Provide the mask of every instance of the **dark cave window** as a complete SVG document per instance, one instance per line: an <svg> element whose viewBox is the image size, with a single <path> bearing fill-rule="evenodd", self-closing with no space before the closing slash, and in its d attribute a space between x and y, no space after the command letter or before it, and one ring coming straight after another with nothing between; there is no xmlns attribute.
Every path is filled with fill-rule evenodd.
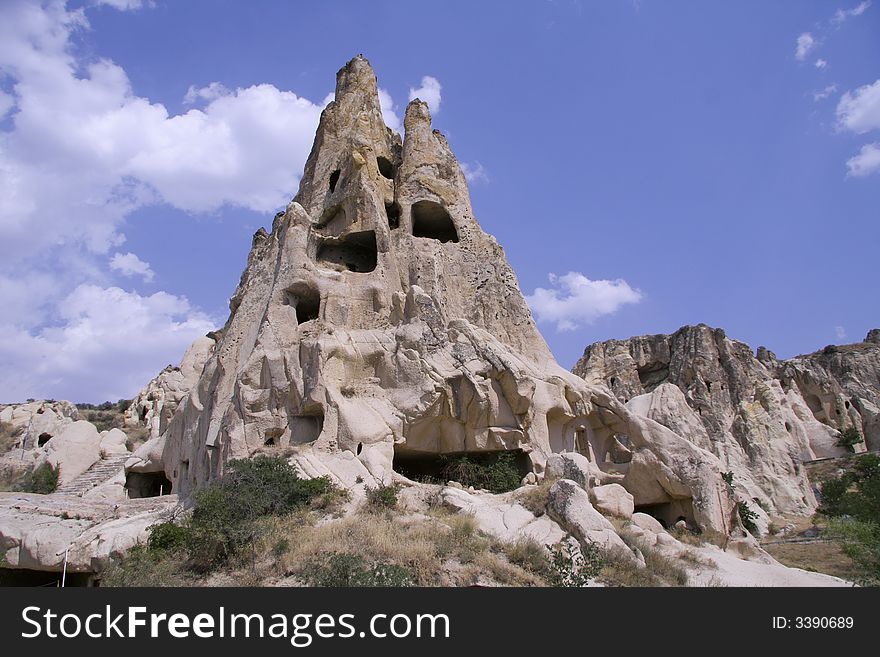
<svg viewBox="0 0 880 657"><path fill-rule="evenodd" d="M296 313L297 323L302 324L306 322L318 319L320 311L320 295L317 289L304 284L295 286L287 291L285 302L294 308Z"/></svg>
<svg viewBox="0 0 880 657"><path fill-rule="evenodd" d="M441 205L432 201L423 200L415 203L412 207L413 236L435 239L441 242L458 242L459 238L455 225L446 209Z"/></svg>
<svg viewBox="0 0 880 657"><path fill-rule="evenodd" d="M380 155L377 159L377 163L378 169L381 175L387 179L393 180L395 173L395 169L393 164L386 158Z"/></svg>
<svg viewBox="0 0 880 657"><path fill-rule="evenodd" d="M331 173L329 180L329 189L331 193L334 192L336 187L339 180L341 171L338 169Z"/></svg>
<svg viewBox="0 0 880 657"><path fill-rule="evenodd" d="M392 229L396 229L399 227L401 210L399 204L395 201L390 203L385 203L385 210L389 227Z"/></svg>
<svg viewBox="0 0 880 657"><path fill-rule="evenodd" d="M319 246L316 257L318 261L340 265L352 272L360 273L373 271L377 264L377 251L376 236L374 231L361 231L363 232L350 233L339 238L327 238Z"/></svg>

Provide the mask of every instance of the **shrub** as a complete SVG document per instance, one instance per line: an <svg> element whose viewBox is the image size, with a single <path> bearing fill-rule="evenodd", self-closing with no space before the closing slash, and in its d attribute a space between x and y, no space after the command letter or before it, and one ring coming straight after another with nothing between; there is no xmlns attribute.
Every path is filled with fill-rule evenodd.
<svg viewBox="0 0 880 657"><path fill-rule="evenodd" d="M332 492L334 487L328 478L300 479L290 464L281 457L258 456L252 459L229 461L229 471L222 477L196 492L194 510L186 531L186 545L192 567L203 572L221 564L248 545L252 547L259 531L255 521L261 517L286 514Z"/></svg>
<svg viewBox="0 0 880 657"><path fill-rule="evenodd" d="M725 483L732 489L734 485L734 474L732 471L722 472L722 478Z"/></svg>
<svg viewBox="0 0 880 657"><path fill-rule="evenodd" d="M441 476L444 481L454 480L464 485L488 490L493 493L503 493L519 487L522 477L516 464L516 456L511 452L501 452L479 455L464 455L453 457L442 457L444 463L441 470Z"/></svg>
<svg viewBox="0 0 880 657"><path fill-rule="evenodd" d="M750 508L746 502L741 501L737 503L737 509L739 516L744 528L751 533L757 532L758 528L755 522L758 518L758 514Z"/></svg>
<svg viewBox="0 0 880 657"><path fill-rule="evenodd" d="M561 544L547 547L551 553L549 571L547 579L551 586L564 587L582 587L587 585L589 581L597 576L602 569L603 561L599 547L592 543L588 543L585 548L579 549L568 540Z"/></svg>
<svg viewBox="0 0 880 657"><path fill-rule="evenodd" d="M850 427L840 433L836 446L847 447L851 452L855 452L855 446L862 443L863 439L858 430L854 427Z"/></svg>
<svg viewBox="0 0 880 657"><path fill-rule="evenodd" d="M369 508L376 510L383 510L392 509L397 506L400 487L397 483L389 485L380 485L375 488L368 488L366 491L366 501Z"/></svg>
<svg viewBox="0 0 880 657"><path fill-rule="evenodd" d="M856 519L868 522L876 522L880 517L880 457L874 454L867 454L856 459L852 469L837 477L829 479L821 485L822 502L819 511L828 517L850 516Z"/></svg>
<svg viewBox="0 0 880 657"><path fill-rule="evenodd" d="M23 492L37 493L42 494L51 494L57 489L60 471L48 463L43 463L25 476L24 480L20 483L18 489Z"/></svg>
<svg viewBox="0 0 880 657"><path fill-rule="evenodd" d="M396 564L382 563L369 564L362 556L356 554L331 552L318 559L313 560L304 575L307 582L313 586L326 587L396 587L413 586L415 577L409 570Z"/></svg>
<svg viewBox="0 0 880 657"><path fill-rule="evenodd" d="M880 585L880 524L849 518L834 518L829 524L828 531L829 535L840 543L842 549L853 561L856 566L862 573L858 583L864 585Z"/></svg>
<svg viewBox="0 0 880 657"><path fill-rule="evenodd" d="M156 553L165 552L180 549L185 547L188 537L188 528L170 521L151 526L147 546L150 551Z"/></svg>

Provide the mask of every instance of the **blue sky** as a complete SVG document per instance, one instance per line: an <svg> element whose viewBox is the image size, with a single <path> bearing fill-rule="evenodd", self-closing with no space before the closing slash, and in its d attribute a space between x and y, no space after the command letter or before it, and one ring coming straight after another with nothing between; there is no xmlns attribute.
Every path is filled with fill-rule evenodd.
<svg viewBox="0 0 880 657"><path fill-rule="evenodd" d="M857 341L880 322L877 255L880 225L880 2L685 2L653 0L522 2L277 2L96 0L42 3L7 0L0 4L0 311L0 401L47 397L94 401L132 396L162 366L178 360L189 341L226 320L228 300L245 264L251 235L294 195L321 109L334 87L335 71L356 53L365 53L377 71L388 122L395 124L412 94L430 98L435 120L468 171L475 216L504 247L559 363L569 368L591 341L665 332L699 321L725 328L729 336L791 356L834 343Z"/></svg>

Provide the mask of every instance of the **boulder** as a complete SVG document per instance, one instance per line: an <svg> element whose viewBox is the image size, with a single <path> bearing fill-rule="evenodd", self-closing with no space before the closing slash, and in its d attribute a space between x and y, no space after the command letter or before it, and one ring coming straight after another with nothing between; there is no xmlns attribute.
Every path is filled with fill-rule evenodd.
<svg viewBox="0 0 880 657"><path fill-rule="evenodd" d="M631 521L634 525L646 531L656 534L662 533L665 531L661 523L653 517L647 514L638 512L632 514Z"/></svg>
<svg viewBox="0 0 880 657"><path fill-rule="evenodd" d="M634 510L634 498L622 485L612 483L600 486L596 486L590 489L589 494L590 500L596 509L602 513L626 519L631 518Z"/></svg>
<svg viewBox="0 0 880 657"><path fill-rule="evenodd" d="M100 444L101 439L95 426L89 422L80 420L69 425L57 436L47 443L45 457L36 464L48 463L59 470L59 485L68 483L87 470L101 458Z"/></svg>
<svg viewBox="0 0 880 657"><path fill-rule="evenodd" d="M583 545L594 544L605 550L618 550L635 558L632 552L618 535L613 525L591 505L587 492L578 483L571 480L562 479L553 484L549 492L548 514Z"/></svg>
<svg viewBox="0 0 880 657"><path fill-rule="evenodd" d="M117 428L113 428L101 435L100 444L100 452L102 457L106 458L112 456L121 456L129 453L126 443L128 438L126 434L121 430Z"/></svg>

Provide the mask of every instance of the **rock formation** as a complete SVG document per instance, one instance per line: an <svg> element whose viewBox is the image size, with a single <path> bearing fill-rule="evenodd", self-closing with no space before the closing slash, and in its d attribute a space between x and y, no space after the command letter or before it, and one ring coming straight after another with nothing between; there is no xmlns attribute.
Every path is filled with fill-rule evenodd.
<svg viewBox="0 0 880 657"><path fill-rule="evenodd" d="M877 409L880 402L880 348L874 331L860 344L826 348L813 354L781 361L762 346L755 355L747 344L727 338L723 330L701 325L684 327L671 335L654 335L597 343L588 347L572 371L592 385L606 384L630 411L659 422L703 449L713 452L733 475L741 499L758 501L761 507L780 513L806 514L815 509L815 499L801 462L846 453L846 449L837 445L839 431L854 425L875 449L880 438Z"/></svg>
<svg viewBox="0 0 880 657"><path fill-rule="evenodd" d="M133 400L125 414L126 427L144 427L149 429L149 438L158 438L166 429L169 422L180 402L197 383L204 367L216 344L213 334L198 339L187 349L178 367L169 365L152 380L145 387Z"/></svg>
<svg viewBox="0 0 880 657"><path fill-rule="evenodd" d="M335 99L324 111L296 198L275 219L271 232L257 231L242 279L230 302L230 315L197 383L159 437L142 447L127 466L129 474L167 477L181 496L223 472L226 461L275 447L292 448L294 463L319 475L347 451L378 481L390 481L397 471L431 471L441 454L510 450L519 455L522 471L540 475L550 454L577 451L587 456L607 481L623 484L639 505L662 508L696 526L727 532L735 522L717 458L650 419L631 413L603 387L591 387L557 365L538 331L499 244L482 231L472 213L465 178L445 138L432 127L427 104L414 99L405 110L405 140L383 124L373 69L359 56L338 72Z"/></svg>

